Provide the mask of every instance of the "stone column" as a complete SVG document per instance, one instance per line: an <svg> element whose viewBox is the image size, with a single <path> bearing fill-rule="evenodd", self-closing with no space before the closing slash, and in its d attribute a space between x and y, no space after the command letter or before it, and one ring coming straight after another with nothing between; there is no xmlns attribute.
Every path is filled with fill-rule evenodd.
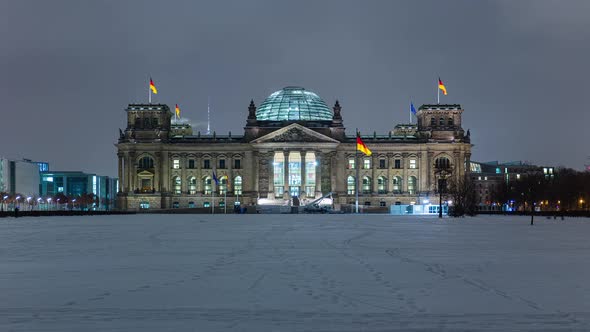
<svg viewBox="0 0 590 332"><path fill-rule="evenodd" d="M233 195L234 189L233 185L234 187L233 178L234 178L233 173L233 157L234 153L232 152L228 154L228 161L229 165L227 165L228 167L228 174L227 172L228 180L227 178L228 184L228 198L230 195L231 192Z"/></svg>
<svg viewBox="0 0 590 332"><path fill-rule="evenodd" d="M163 151L162 153L161 172L162 176L161 177L161 183L160 188L161 192L169 192L170 175L169 177L170 168L169 163L170 163L168 151Z"/></svg>
<svg viewBox="0 0 590 332"><path fill-rule="evenodd" d="M393 174L394 158L393 160L394 154L392 153L388 153L387 156L387 194L391 196L393 192Z"/></svg>
<svg viewBox="0 0 590 332"><path fill-rule="evenodd" d="M378 158L376 154L372 154L371 157L371 167L372 187L372 192L374 195L377 194L378 190L378 186L377 182L376 171L378 162Z"/></svg>
<svg viewBox="0 0 590 332"><path fill-rule="evenodd" d="M266 171L265 171L264 175L260 175L262 176L266 176L266 180L267 186L265 190L269 191L268 192L267 197L271 199L273 199L275 190L274 185L274 161L275 153L276 152L272 151L265 154L264 157L267 160L265 164Z"/></svg>
<svg viewBox="0 0 590 332"><path fill-rule="evenodd" d="M285 150L287 151L283 151L284 159L284 191L289 191L289 152L291 151Z"/></svg>
<svg viewBox="0 0 590 332"><path fill-rule="evenodd" d="M187 154L183 152L180 156L180 169L181 173L180 178L181 176L181 194L185 194L188 192L187 179L186 171L187 165Z"/></svg>
<svg viewBox="0 0 590 332"><path fill-rule="evenodd" d="M202 177L203 177L202 170L202 162L203 164L202 158L202 154L198 153L196 155L195 153L196 173L196 192L202 194L203 190L204 190Z"/></svg>
<svg viewBox="0 0 590 332"><path fill-rule="evenodd" d="M301 184L300 195L305 192L306 184L306 151L300 151L301 161Z"/></svg>
<svg viewBox="0 0 590 332"><path fill-rule="evenodd" d="M162 161L162 156L161 158L162 153L158 151L154 153L155 160L153 161L155 162L154 169L154 176L152 180L152 187L156 192L160 192L160 173L158 170Z"/></svg>
<svg viewBox="0 0 590 332"><path fill-rule="evenodd" d="M408 192L408 188L409 176L408 177L409 162L408 153L402 153L402 158L401 162L402 166L402 181L400 190L403 194L404 193Z"/></svg>
<svg viewBox="0 0 590 332"><path fill-rule="evenodd" d="M315 151L316 161L317 161L316 168L316 197L321 197L322 191L322 174L321 169L323 165L324 161L324 159L321 152L319 151Z"/></svg>
<svg viewBox="0 0 590 332"><path fill-rule="evenodd" d="M132 192L136 189L137 169L136 157L135 152L131 152L129 153L130 167L130 171L131 173L129 177L130 179L130 188Z"/></svg>
<svg viewBox="0 0 590 332"><path fill-rule="evenodd" d="M122 192L123 190L122 186L121 185L123 178L123 165L124 161L122 152L117 154L118 158L118 176L120 185L119 186L119 192Z"/></svg>
<svg viewBox="0 0 590 332"><path fill-rule="evenodd" d="M124 189L122 190L125 192L130 192L130 176L131 172L130 163L129 152L125 152L124 155L124 177L123 182L122 184Z"/></svg>

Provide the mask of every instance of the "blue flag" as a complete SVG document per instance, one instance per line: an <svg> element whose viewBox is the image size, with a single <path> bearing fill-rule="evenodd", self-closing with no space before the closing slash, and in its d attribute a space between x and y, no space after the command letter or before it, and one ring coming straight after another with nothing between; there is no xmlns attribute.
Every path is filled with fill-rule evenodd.
<svg viewBox="0 0 590 332"><path fill-rule="evenodd" d="M411 103L411 113L415 115L416 115L416 110L412 102Z"/></svg>
<svg viewBox="0 0 590 332"><path fill-rule="evenodd" d="M219 181L216 175L215 171L213 171L213 179L216 185L219 185Z"/></svg>

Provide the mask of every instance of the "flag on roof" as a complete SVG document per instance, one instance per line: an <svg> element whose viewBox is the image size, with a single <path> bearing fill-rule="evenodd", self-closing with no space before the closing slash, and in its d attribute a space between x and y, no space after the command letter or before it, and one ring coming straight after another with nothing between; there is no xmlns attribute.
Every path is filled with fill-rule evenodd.
<svg viewBox="0 0 590 332"><path fill-rule="evenodd" d="M363 152L365 155L370 156L371 156L372 152L371 151L365 144L362 140L358 131L357 134L356 140L357 144L357 150Z"/></svg>

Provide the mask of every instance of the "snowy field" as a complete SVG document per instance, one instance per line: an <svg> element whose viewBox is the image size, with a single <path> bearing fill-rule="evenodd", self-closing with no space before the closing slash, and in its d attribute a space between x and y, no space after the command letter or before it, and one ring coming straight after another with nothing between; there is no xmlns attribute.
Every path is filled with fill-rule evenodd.
<svg viewBox="0 0 590 332"><path fill-rule="evenodd" d="M398 217L382 215L131 215L127 216L109 216L0 219L0 331L407 331L509 331L590 331L590 220L569 218L556 221L538 217L536 226L530 226L528 217L485 217L440 220L432 217Z"/></svg>

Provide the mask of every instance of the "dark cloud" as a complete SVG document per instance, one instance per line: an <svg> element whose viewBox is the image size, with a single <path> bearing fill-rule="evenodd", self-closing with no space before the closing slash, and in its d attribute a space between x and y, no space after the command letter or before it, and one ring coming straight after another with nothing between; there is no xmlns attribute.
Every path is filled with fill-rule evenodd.
<svg viewBox="0 0 590 332"><path fill-rule="evenodd" d="M181 105L184 114L204 129L208 96L212 106L212 127L218 132L242 132L250 98L258 104L269 94L287 85L300 85L316 92L331 106L336 98L341 101L346 127L387 133L396 123L407 122L410 98L416 104L436 102L436 76L442 76L450 93L443 101L461 103L465 106L464 126L471 129L475 160L528 160L535 163L581 168L590 153L585 145L590 139L586 126L590 119L582 97L590 91L587 61L590 57L590 23L586 18L590 5L587 1L328 1L214 1L206 3L194 1L17 1L0 3L0 97L3 103L1 155L50 161L53 169L78 169L116 175L115 142L119 128L125 125L124 107L129 103L147 101L147 77L152 75L160 91L155 101Z"/></svg>

